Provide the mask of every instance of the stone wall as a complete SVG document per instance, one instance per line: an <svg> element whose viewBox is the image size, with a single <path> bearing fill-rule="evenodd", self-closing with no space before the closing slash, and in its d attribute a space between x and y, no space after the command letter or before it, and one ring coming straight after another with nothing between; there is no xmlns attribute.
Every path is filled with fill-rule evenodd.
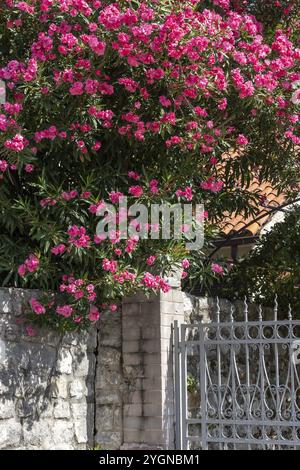
<svg viewBox="0 0 300 470"><path fill-rule="evenodd" d="M58 334L45 331L38 331L35 337L29 337L24 330L24 325L17 320L22 314L23 307L33 295L33 291L24 291L17 289L0 289L0 449L84 449L93 442L94 424L94 383L97 339L96 332L79 336Z"/></svg>
<svg viewBox="0 0 300 470"><path fill-rule="evenodd" d="M171 292L147 299L140 295L124 301L122 314L103 314L99 323L89 334L75 335L61 335L47 331L39 331L35 337L27 337L23 324L19 322L24 306L32 296L38 296L38 292L15 289L0 289L0 449L83 449L97 447L107 450L114 449L170 449L174 448L175 411L174 405L173 346L172 326L175 320L183 322L189 308L175 281Z"/></svg>

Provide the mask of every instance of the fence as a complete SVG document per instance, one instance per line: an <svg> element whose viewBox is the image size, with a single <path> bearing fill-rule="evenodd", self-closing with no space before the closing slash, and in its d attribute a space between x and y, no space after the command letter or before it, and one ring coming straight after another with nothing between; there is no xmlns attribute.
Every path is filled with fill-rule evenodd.
<svg viewBox="0 0 300 470"><path fill-rule="evenodd" d="M263 319L263 311L259 309L256 320L249 320L247 303L245 302L243 321L235 321L233 313L224 321L220 319L220 309L218 304L216 321L210 323L188 324L179 325L177 321L174 328L175 346L176 427L176 449L207 450L251 450L300 449L300 321L293 320L291 310L286 321L278 321L278 306L275 305L273 318L269 320Z"/></svg>

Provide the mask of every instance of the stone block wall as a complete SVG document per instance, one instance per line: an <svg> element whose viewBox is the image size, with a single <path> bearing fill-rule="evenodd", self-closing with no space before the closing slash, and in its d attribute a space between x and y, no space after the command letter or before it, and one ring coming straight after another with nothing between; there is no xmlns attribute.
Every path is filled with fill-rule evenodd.
<svg viewBox="0 0 300 470"><path fill-rule="evenodd" d="M0 449L82 449L99 447L105 450L116 449L173 449L175 441L173 351L173 337L172 326L175 320L183 322L188 309L187 302L175 283L171 292L147 299L142 294L124 301L122 313L104 313L97 327L82 335L62 335L47 331L38 331L36 337L27 337L23 324L18 321L31 296L38 296L38 292L15 289L0 289Z"/></svg>
<svg viewBox="0 0 300 470"><path fill-rule="evenodd" d="M93 443L94 423L94 384L97 338L96 331L79 336L67 334L63 336L52 332L40 331L33 337L28 337L22 323L18 324L18 319L22 313L23 307L33 295L33 291L25 291L17 289L0 289L0 449L84 449Z"/></svg>

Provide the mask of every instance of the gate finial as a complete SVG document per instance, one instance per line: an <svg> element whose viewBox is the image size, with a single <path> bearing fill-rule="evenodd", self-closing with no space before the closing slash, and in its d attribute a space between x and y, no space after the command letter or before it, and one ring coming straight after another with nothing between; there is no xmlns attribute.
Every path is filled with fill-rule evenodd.
<svg viewBox="0 0 300 470"><path fill-rule="evenodd" d="M245 321L248 322L248 307L247 298L245 295L244 302L244 309Z"/></svg>
<svg viewBox="0 0 300 470"><path fill-rule="evenodd" d="M275 299L274 314L274 321L277 321L278 319L278 296L276 293Z"/></svg>
<svg viewBox="0 0 300 470"><path fill-rule="evenodd" d="M259 321L262 322L263 320L263 310L261 304L259 307L259 313L258 311L259 315L258 315L259 317Z"/></svg>
<svg viewBox="0 0 300 470"><path fill-rule="evenodd" d="M233 304L231 304L230 319L233 324L234 321L234 308Z"/></svg>
<svg viewBox="0 0 300 470"><path fill-rule="evenodd" d="M293 314L291 304L289 304L288 319L290 321L294 320L293 319Z"/></svg>
<svg viewBox="0 0 300 470"><path fill-rule="evenodd" d="M220 301L218 296L216 300L217 302L217 322L220 323L220 312L221 314L220 307Z"/></svg>

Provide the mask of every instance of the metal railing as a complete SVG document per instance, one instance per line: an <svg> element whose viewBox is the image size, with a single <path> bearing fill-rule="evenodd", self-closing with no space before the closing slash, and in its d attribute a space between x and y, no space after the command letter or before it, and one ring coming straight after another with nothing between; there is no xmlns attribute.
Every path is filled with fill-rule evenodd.
<svg viewBox="0 0 300 470"><path fill-rule="evenodd" d="M286 321L279 321L277 303L274 309L274 316L272 320L264 320L262 309L259 309L257 320L248 320L248 307L245 301L243 321L234 321L233 310L228 321L221 321L219 302L217 306L217 320L209 323L174 325L176 418L176 449L228 450L245 450L300 449L300 321L293 320L291 310Z"/></svg>

